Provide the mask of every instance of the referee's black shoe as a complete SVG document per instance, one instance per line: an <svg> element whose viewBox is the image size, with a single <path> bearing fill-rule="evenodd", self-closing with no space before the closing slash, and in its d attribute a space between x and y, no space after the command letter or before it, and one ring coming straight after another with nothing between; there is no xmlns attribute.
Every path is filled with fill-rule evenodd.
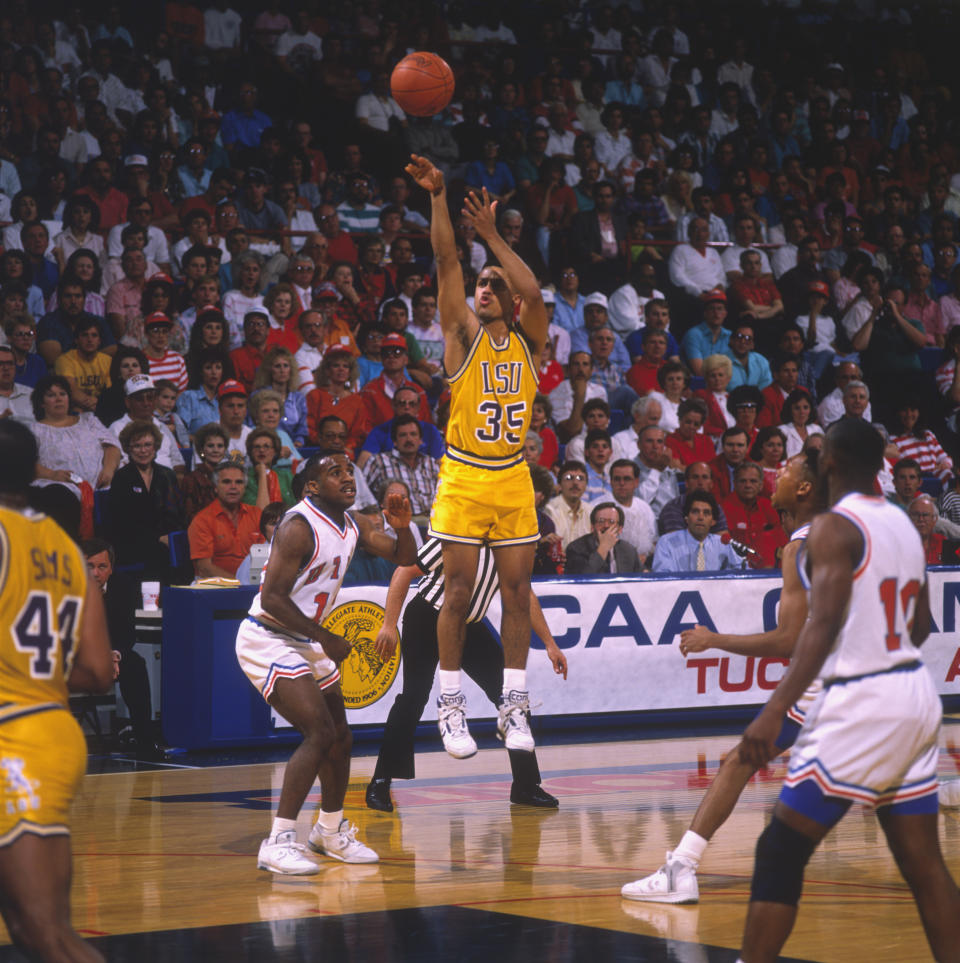
<svg viewBox="0 0 960 963"><path fill-rule="evenodd" d="M514 783L511 788L510 799L511 803L518 805L540 808L550 808L554 809L559 807L559 802L557 798L547 792L539 785L528 787L522 787Z"/></svg>
<svg viewBox="0 0 960 963"><path fill-rule="evenodd" d="M394 808L390 794L391 779L376 777L371 780L366 789L365 800L368 808L383 812L393 812Z"/></svg>

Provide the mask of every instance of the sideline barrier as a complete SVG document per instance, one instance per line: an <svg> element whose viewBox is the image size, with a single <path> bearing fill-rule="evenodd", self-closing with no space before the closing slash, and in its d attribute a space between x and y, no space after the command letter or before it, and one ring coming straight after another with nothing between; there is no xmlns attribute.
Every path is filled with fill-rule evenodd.
<svg viewBox="0 0 960 963"><path fill-rule="evenodd" d="M567 682L555 675L539 641L535 637L528 665L529 686L538 722L560 724L565 717L591 715L591 723L626 713L654 713L652 721L677 710L697 722L717 721L731 710L763 704L786 670L786 659L737 657L713 650L683 658L679 650L679 633L698 622L729 633L759 632L775 625L781 580L758 572L711 576L611 576L583 579L561 577L535 580L535 589L557 643L570 663ZM236 630L256 589L251 586L231 589L170 588L163 595L162 726L168 744L194 749L234 746L259 746L295 741L300 737L276 718L239 669L234 650ZM960 607L960 568L938 568L929 572L933 630L922 652L947 707L960 707L960 635L956 632ZM359 648L350 657L360 677L371 680L371 692L382 692L372 704L348 712L351 727L381 726L402 684L402 666L390 683L376 678L383 668ZM353 601L385 602L386 585L343 587L337 605ZM485 696L464 676L471 719L492 719L495 713ZM487 613L491 626L500 626L499 598ZM436 685L423 720L435 719Z"/></svg>

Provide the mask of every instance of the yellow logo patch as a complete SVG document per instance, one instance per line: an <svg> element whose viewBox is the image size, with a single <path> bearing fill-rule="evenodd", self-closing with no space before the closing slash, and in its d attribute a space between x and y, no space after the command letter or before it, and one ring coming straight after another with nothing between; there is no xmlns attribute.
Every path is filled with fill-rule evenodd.
<svg viewBox="0 0 960 963"><path fill-rule="evenodd" d="M398 672L400 661L400 648L399 644L391 659L385 660L377 653L374 643L377 634L384 624L384 609L375 603L364 601L353 601L337 606L323 623L323 627L353 643L353 648L347 659L340 665L341 677L340 683L346 708L355 709L366 707L378 701L390 688Z"/></svg>

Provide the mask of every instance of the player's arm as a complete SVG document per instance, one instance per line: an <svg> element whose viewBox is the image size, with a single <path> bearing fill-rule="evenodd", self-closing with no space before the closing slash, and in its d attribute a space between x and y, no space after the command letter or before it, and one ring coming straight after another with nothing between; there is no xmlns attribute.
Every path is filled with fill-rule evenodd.
<svg viewBox="0 0 960 963"><path fill-rule="evenodd" d="M535 357L539 357L548 336L548 319L537 279L526 263L519 257L500 235L496 228L495 216L498 202L491 202L485 187L480 198L471 191L464 199L463 215L473 224L478 235L484 240L504 271L513 292L521 298L518 324L533 344Z"/></svg>
<svg viewBox="0 0 960 963"><path fill-rule="evenodd" d="M100 693L106 691L114 681L114 658L110 642L102 594L99 587L92 578L88 578L73 663L66 683L69 691Z"/></svg>
<svg viewBox="0 0 960 963"><path fill-rule="evenodd" d="M740 751L742 760L760 766L776 755L775 741L785 713L817 677L843 623L853 584L853 574L863 550L863 538L851 522L832 512L819 517L814 523L806 541L812 577L810 615L797 641L790 666L762 712L745 731Z"/></svg>
<svg viewBox="0 0 960 963"><path fill-rule="evenodd" d="M391 658L395 652L398 639L398 623L409 588L415 578L423 573L418 564L397 567L393 574L389 586L385 604L384 624L375 640L375 647L378 654L385 659Z"/></svg>
<svg viewBox="0 0 960 963"><path fill-rule="evenodd" d="M912 643L919 648L928 637L931 629L932 619L929 598L928 582L924 582L917 599L914 617L910 625L910 635Z"/></svg>
<svg viewBox="0 0 960 963"><path fill-rule="evenodd" d="M800 545L800 540L793 540L785 547L782 558L783 580L777 624L773 630L761 633L740 635L713 632L701 625L681 633L680 649L683 656L713 648L719 649L738 655L789 658L793 653L796 642L807 616L807 606L806 593L796 569L796 558Z"/></svg>
<svg viewBox="0 0 960 963"><path fill-rule="evenodd" d="M544 644L547 655L553 665L556 674L561 674L566 681L568 668L566 657L556 644L545 618L542 608L531 586L530 597L530 605L531 627Z"/></svg>
<svg viewBox="0 0 960 963"><path fill-rule="evenodd" d="M463 274L457 254L454 231L450 217L443 173L426 158L411 154L411 162L404 168L414 181L431 195L430 236L437 270L439 318L448 345L455 344L466 350L479 323L474 319L471 326L471 316L465 301Z"/></svg>
<svg viewBox="0 0 960 963"><path fill-rule="evenodd" d="M359 544L367 551L397 565L411 565L416 561L417 547L410 529L412 514L409 499L396 493L387 497L384 515L387 521L394 529L396 533L395 539L376 527L372 519L359 513L352 515L359 529Z"/></svg>
<svg viewBox="0 0 960 963"><path fill-rule="evenodd" d="M290 596L302 565L312 556L314 549L314 537L308 523L299 515L291 515L282 522L275 532L269 561L261 588L261 606L268 615L291 631L320 643L327 655L339 664L350 652L352 645L343 638L328 631L303 613Z"/></svg>

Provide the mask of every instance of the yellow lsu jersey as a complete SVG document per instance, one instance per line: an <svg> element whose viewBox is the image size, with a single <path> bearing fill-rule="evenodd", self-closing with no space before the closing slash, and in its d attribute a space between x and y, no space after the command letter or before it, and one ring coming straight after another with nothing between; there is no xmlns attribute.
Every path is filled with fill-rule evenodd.
<svg viewBox="0 0 960 963"><path fill-rule="evenodd" d="M87 571L83 557L73 542L51 519L37 513L0 508L0 723L22 714L25 708L51 704L68 705L67 677L73 662L75 640L80 627L87 583Z"/></svg>
<svg viewBox="0 0 960 963"><path fill-rule="evenodd" d="M504 344L497 345L482 326L478 332L461 367L449 377L451 392L450 414L446 433L447 457L465 464L495 470L511 467L522 460L522 447L532 414L532 406L539 380L538 371L526 342L516 330L511 329Z"/></svg>

